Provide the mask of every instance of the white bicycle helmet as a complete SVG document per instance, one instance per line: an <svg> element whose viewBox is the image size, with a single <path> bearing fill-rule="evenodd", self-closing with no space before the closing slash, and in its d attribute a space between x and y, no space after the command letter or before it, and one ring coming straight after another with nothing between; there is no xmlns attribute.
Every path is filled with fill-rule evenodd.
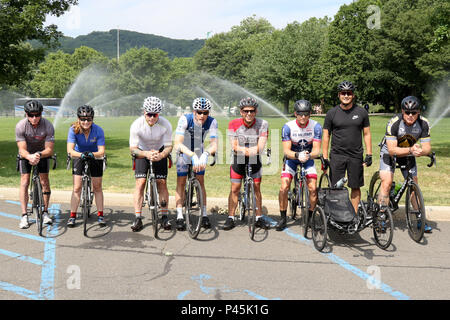
<svg viewBox="0 0 450 320"><path fill-rule="evenodd" d="M143 103L143 108L146 113L160 113L162 110L163 106L162 102L159 98L151 96L146 98Z"/></svg>
<svg viewBox="0 0 450 320"><path fill-rule="evenodd" d="M210 110L211 108L211 104L209 100L205 98L197 98L195 99L194 100L192 106L194 110Z"/></svg>

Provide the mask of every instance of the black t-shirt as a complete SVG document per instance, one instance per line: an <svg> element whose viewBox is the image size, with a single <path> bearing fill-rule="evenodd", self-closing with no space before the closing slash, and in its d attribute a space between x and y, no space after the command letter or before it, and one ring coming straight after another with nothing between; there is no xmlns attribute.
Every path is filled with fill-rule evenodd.
<svg viewBox="0 0 450 320"><path fill-rule="evenodd" d="M323 128L328 130L331 137L331 153L335 154L348 156L356 158L361 158L363 154L362 137L362 130L365 128L370 126L369 116L367 111L359 106L355 105L349 110L344 110L338 105L327 112L324 122Z"/></svg>

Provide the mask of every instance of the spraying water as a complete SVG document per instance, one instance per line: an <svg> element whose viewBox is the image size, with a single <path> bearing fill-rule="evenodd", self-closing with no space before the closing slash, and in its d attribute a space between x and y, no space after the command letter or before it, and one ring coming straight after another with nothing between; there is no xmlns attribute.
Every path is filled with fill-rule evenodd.
<svg viewBox="0 0 450 320"><path fill-rule="evenodd" d="M220 104L216 102L214 98L212 98L210 94L201 88L197 86L196 85L195 90L198 92L202 95L208 98L214 105L215 106L219 107L220 111L220 113L228 118L228 116L224 110L224 109Z"/></svg>
<svg viewBox="0 0 450 320"><path fill-rule="evenodd" d="M443 83L439 88L435 97L434 97L428 117L431 123L429 128L432 128L440 122L446 115L450 113L450 105L449 100L450 100L448 88L447 83Z"/></svg>

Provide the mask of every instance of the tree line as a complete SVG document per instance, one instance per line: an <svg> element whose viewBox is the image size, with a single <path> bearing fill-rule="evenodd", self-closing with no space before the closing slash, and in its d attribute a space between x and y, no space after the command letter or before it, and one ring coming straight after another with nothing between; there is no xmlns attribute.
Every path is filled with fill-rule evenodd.
<svg viewBox="0 0 450 320"><path fill-rule="evenodd" d="M104 73L105 77L97 89L99 93L113 91L120 95L147 93L163 97L178 105L188 105L196 93L191 90L193 86L200 85L208 88L208 92L218 96L224 93L219 86L213 86L204 74L210 74L237 84L272 102L286 113L292 112L293 100L307 99L328 109L337 103L336 85L343 80L350 80L357 86L356 94L359 102L379 105L382 112L398 110L402 98L407 95L416 95L426 103L430 102L438 87L444 83L448 90L450 65L449 22L450 3L445 0L360 0L341 6L335 17L313 18L301 23L296 21L279 30L273 27L267 19L251 16L232 27L230 31L216 34L206 40L204 46L191 58L171 58L166 51L144 47L128 49L119 59L110 58L95 49L84 46L78 48L71 54L60 51L48 53L43 61L39 63L39 49L32 49L19 41L15 46L22 47L23 65L13 59L7 60L0 54L4 70L0 77L0 89L10 88L15 91L38 97L63 97L80 73L88 66L94 65ZM58 35L55 28L47 36L49 45ZM1 4L13 1L0 0ZM67 4L75 1L58 1ZM0 51L7 51L2 44Z"/></svg>

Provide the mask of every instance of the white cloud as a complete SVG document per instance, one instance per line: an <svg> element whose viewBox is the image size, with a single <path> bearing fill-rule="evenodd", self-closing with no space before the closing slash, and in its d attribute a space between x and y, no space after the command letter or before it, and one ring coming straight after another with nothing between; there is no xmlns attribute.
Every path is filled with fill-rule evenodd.
<svg viewBox="0 0 450 320"><path fill-rule="evenodd" d="M206 38L208 32L216 33L229 31L232 26L237 25L245 18L255 14L259 17L264 17L275 27L279 29L294 21L303 21L311 17L334 16L340 5L351 2L351 0L342 0L336 5L336 1L324 0L309 1L303 0L292 1L288 0L248 0L244 1L232 0L197 0L193 1L171 0L130 1L120 0L98 0L94 1L80 0L78 6L59 18L53 17L48 17L47 22L57 24L59 28L65 35L72 36L87 34L93 31L106 31L117 28L181 39Z"/></svg>

